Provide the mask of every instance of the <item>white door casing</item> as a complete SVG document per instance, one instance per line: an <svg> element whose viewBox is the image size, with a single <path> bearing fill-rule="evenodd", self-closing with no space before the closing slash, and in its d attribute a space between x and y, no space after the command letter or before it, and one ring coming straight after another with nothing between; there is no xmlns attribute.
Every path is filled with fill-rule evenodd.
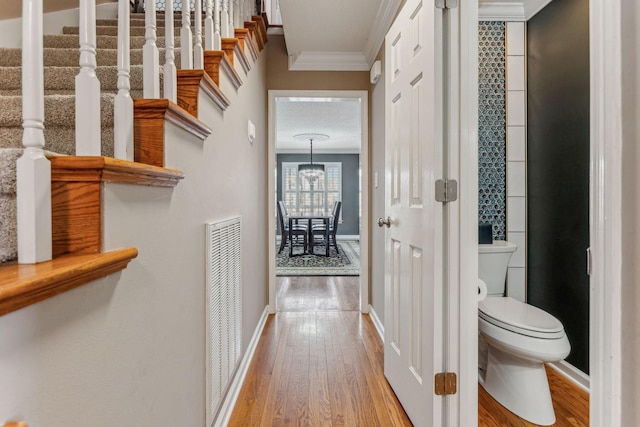
<svg viewBox="0 0 640 427"><path fill-rule="evenodd" d="M385 139L386 162L385 171L385 209L391 225L385 232L385 358L384 365L385 375L414 425L423 426L443 425L443 398L434 394L434 374L442 369L445 354L443 342L443 269L444 262L443 239L443 205L435 201L435 179L442 177L443 159L439 105L442 91L436 91L438 77L443 75L437 71L436 46L440 15L433 3L420 0L408 0L386 36L385 111L386 132Z"/></svg>

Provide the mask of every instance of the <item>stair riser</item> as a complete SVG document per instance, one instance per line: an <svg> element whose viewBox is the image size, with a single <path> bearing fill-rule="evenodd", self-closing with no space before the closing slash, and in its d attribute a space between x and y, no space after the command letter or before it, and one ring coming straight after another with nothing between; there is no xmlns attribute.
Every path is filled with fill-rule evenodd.
<svg viewBox="0 0 640 427"><path fill-rule="evenodd" d="M45 128L53 126L75 126L75 96L54 95L45 97L44 101L45 121ZM5 127L22 127L22 100L19 96L3 98L3 107L0 111L0 126ZM114 96L109 94L103 94L101 97L101 127L113 126L113 116L112 118L114 100Z"/></svg>
<svg viewBox="0 0 640 427"><path fill-rule="evenodd" d="M117 27L118 24L116 19L96 19L96 26L112 26ZM130 19L130 27L145 27L146 23L145 19L133 18L135 19ZM162 19L156 19L156 26L159 28L164 28L165 24L164 15ZM180 27L182 23L181 24L181 19L174 19L174 27Z"/></svg>
<svg viewBox="0 0 640 427"><path fill-rule="evenodd" d="M45 127L44 136L45 134L45 150L60 154L71 155L75 155L75 127ZM23 131L22 127L2 127L0 130L0 149L5 148L18 148L22 147L22 139ZM113 126L102 128L101 147L103 156L113 157Z"/></svg>
<svg viewBox="0 0 640 427"><path fill-rule="evenodd" d="M45 35L43 38L43 48L73 48L77 49L79 45L79 35ZM118 41L117 36L97 36L97 49L117 49ZM142 49L146 41L143 36L132 36L130 39L130 49ZM157 48L164 48L165 44L164 37L159 37L156 42ZM180 47L180 37L174 39L176 48Z"/></svg>
<svg viewBox="0 0 640 427"><path fill-rule="evenodd" d="M110 26L101 26L96 28L96 35L101 36L99 35L118 36L118 28ZM144 27L132 26L130 29L130 36L145 36L146 29ZM79 34L79 27L63 27L63 34L68 35L72 35ZM164 27L159 27L159 25L156 29L156 37L164 37L165 33ZM180 36L180 28L174 28L174 36Z"/></svg>
<svg viewBox="0 0 640 427"><path fill-rule="evenodd" d="M44 49L44 66L67 67L78 67L79 61L79 48L74 48L57 49L49 48ZM18 67L22 65L21 49L0 49L0 67ZM111 66L117 63L117 49L98 49L96 58L98 66ZM132 49L130 52L130 65L141 65L143 58L142 49ZM181 53L179 49L174 50L175 64L179 70L181 61ZM159 51L160 63L165 64L165 49L160 47Z"/></svg>
<svg viewBox="0 0 640 427"><path fill-rule="evenodd" d="M75 90L75 78L78 73L78 67L44 67L44 85L45 91L61 91L56 93L64 94L62 91ZM12 90L21 96L22 74L22 67L0 67L0 94L9 95ZM110 67L99 66L96 70L96 74L99 80L102 91L117 91L117 67L110 66ZM141 65L131 66L130 73L130 85L132 90L143 90L143 71Z"/></svg>

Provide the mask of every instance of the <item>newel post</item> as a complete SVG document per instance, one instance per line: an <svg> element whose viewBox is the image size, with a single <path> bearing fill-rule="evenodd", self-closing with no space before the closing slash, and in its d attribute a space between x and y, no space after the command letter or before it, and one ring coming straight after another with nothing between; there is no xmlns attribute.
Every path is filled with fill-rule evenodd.
<svg viewBox="0 0 640 427"><path fill-rule="evenodd" d="M43 65L43 13L42 0L23 0L22 61L23 131L23 144L25 151L17 162L17 216L18 262L25 264L46 261L52 259L51 195L51 164L44 154L44 88Z"/></svg>
<svg viewBox="0 0 640 427"><path fill-rule="evenodd" d="M75 105L76 119L76 156L101 156L100 84L96 74L96 9L95 0L80 0L79 11L80 70L75 80L76 101Z"/></svg>
<svg viewBox="0 0 640 427"><path fill-rule="evenodd" d="M114 105L114 157L125 160L132 161L134 156L133 149L133 101L130 94L130 7L129 0L118 0L118 44L117 57L118 77L117 84L118 92L115 98Z"/></svg>

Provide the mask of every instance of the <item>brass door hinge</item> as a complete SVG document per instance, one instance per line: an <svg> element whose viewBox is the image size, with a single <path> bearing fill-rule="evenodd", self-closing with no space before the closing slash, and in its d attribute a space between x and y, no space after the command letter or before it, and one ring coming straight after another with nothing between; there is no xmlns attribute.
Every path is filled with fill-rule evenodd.
<svg viewBox="0 0 640 427"><path fill-rule="evenodd" d="M437 373L435 376L435 395L452 395L457 393L457 377L455 373L449 373L446 372L442 373Z"/></svg>

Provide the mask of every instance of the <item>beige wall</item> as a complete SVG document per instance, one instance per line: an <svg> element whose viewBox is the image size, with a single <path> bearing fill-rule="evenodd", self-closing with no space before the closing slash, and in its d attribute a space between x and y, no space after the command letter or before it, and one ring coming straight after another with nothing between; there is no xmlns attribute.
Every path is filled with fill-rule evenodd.
<svg viewBox="0 0 640 427"><path fill-rule="evenodd" d="M385 234L384 230L379 228L376 223L377 218L385 217L385 205L384 201L385 193L385 88L385 61L383 44L376 59L382 61L382 74L376 84L372 86L370 100L371 133L370 131L371 147L370 153L371 161L371 208L371 256L371 304L380 321L384 324L384 269L385 260L384 256ZM376 172L378 176L378 187L375 188L374 180Z"/></svg>
<svg viewBox="0 0 640 427"><path fill-rule="evenodd" d="M16 0L0 0L0 20L21 17L22 13L22 1ZM44 13L77 8L79 7L79 0L44 0L43 5ZM101 4L106 3L117 2L117 0L96 0L96 4Z"/></svg>
<svg viewBox="0 0 640 427"><path fill-rule="evenodd" d="M267 89L272 90L370 90L369 76L369 72L353 72L317 71L288 71L288 58L284 38L283 36L275 36L273 35L269 37L269 42L266 47L268 61L267 62Z"/></svg>
<svg viewBox="0 0 640 427"><path fill-rule="evenodd" d="M640 43L640 7L636 0L622 0L622 73L623 83L622 134L623 138L622 191L622 250L623 254L622 265L622 323L624 327L622 333L622 378L623 382L622 399L622 426L639 425L640 417L640 367L637 362L640 351L640 278L640 184L640 173L638 169L640 162L640 84L640 55L637 50Z"/></svg>

